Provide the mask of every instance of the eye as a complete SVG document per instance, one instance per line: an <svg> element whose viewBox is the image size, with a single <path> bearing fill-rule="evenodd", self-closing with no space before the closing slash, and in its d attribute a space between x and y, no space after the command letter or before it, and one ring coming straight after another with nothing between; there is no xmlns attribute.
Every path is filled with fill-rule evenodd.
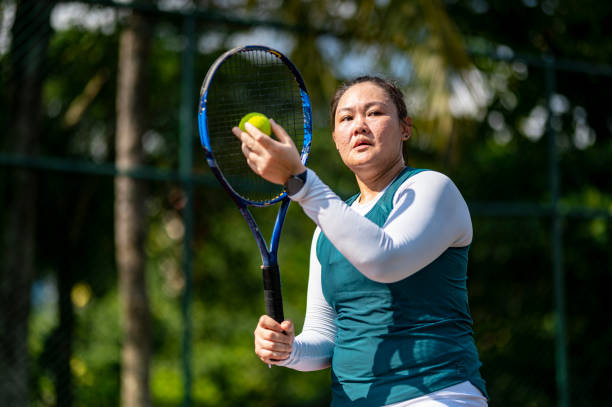
<svg viewBox="0 0 612 407"><path fill-rule="evenodd" d="M378 110L373 110L368 112L368 116L377 116L383 113Z"/></svg>
<svg viewBox="0 0 612 407"><path fill-rule="evenodd" d="M352 120L352 116L348 115L344 115L342 116L341 116L339 121L342 122L343 122L347 121Z"/></svg>

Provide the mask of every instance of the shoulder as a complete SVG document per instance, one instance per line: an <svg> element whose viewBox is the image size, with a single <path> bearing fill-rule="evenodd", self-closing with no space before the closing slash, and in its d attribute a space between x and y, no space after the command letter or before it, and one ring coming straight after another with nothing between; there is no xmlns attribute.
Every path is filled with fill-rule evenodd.
<svg viewBox="0 0 612 407"><path fill-rule="evenodd" d="M409 182L416 183L421 183L425 182L430 183L430 182L439 183L452 183L451 179L446 175L440 172L433 170L422 170L412 176L406 180L403 184L404 185Z"/></svg>
<svg viewBox="0 0 612 407"><path fill-rule="evenodd" d="M451 179L443 173L432 170L424 170L406 179L395 193L394 200L400 199L407 194L417 194L422 197L426 197L431 199L436 198L462 198L457 187Z"/></svg>

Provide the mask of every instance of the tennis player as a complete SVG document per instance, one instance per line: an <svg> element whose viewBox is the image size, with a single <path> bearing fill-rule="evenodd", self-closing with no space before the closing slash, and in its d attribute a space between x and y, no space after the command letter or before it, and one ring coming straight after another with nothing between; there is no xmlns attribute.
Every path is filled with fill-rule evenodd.
<svg viewBox="0 0 612 407"><path fill-rule="evenodd" d="M312 240L306 314L302 332L295 337L293 323L288 320L279 323L265 315L260 318L255 331L255 352L263 362L304 371L323 369L332 366L332 407L363 407L487 406L485 383L478 371L481 365L474 341L466 288L468 252L472 239L472 225L467 205L454 183L442 173L405 166L402 151L403 143L411 137L412 126L401 92L391 81L364 75L340 87L331 101L332 136L343 163L355 174L359 193L344 203L316 174L302 165L297 149L283 128L272 120L272 129L278 140L268 137L249 124L246 133L234 128L234 134L241 139L243 153L252 169L267 180L285 185L290 196L318 226Z"/></svg>

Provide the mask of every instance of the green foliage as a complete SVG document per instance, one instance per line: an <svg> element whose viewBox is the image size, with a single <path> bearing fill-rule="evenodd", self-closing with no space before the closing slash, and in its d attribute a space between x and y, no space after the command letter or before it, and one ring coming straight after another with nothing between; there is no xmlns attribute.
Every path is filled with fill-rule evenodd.
<svg viewBox="0 0 612 407"><path fill-rule="evenodd" d="M470 252L469 292L476 339L493 405L551 406L555 404L555 321L551 265L551 226L545 210L550 200L547 128L527 126L551 113L551 128L558 137L563 240L572 406L610 404L605 384L611 331L605 323L610 305L612 188L609 165L612 150L609 105L610 76L557 71L555 95L557 109L547 113L545 70L518 60L503 62L480 56L467 60L462 43L471 50L552 54L557 58L607 62L612 49L609 32L610 7L607 2L547 1L504 2L496 0L463 2L347 1L285 1L217 2L206 11L270 19L302 27L290 33L235 23L199 21L194 94L214 58L241 39L269 35L281 44L288 40L291 57L304 75L315 107L315 128L310 166L344 199L356 191L353 175L341 164L329 132L327 102L336 85L352 73L365 70L396 76L406 93L417 127L408 149L408 164L449 173L471 206L475 233ZM149 181L148 188L147 270L153 332L151 389L154 405L177 406L184 400L183 343L186 324L192 325L193 404L199 406L321 406L329 404L329 372L303 373L264 366L253 353L252 332L263 309L259 253L247 227L231 201L213 183L196 185L194 198L193 277L189 283L182 272L184 192L179 184ZM71 340L70 376L75 407L119 404L120 320L114 260L112 179L38 170L40 200L37 204L37 274L28 341L31 355L32 405L47 406L57 403L55 343ZM51 38L43 95L44 133L41 138L41 155L113 163L118 27L98 29L71 26L58 29ZM170 169L178 167L182 31L179 19L155 17L148 83L149 128L143 138L147 165ZM291 205L282 236L279 255L286 314L300 331L304 316L309 248L314 226L297 205ZM486 90L471 114L450 112L453 78ZM60 317L58 299L40 287L72 296L77 287L90 287L89 299L83 304L72 298L73 329L57 333ZM0 98L8 107L9 57L0 54ZM266 237L270 236L274 208L252 210ZM184 321L181 302L186 284L192 284L194 294L190 316ZM194 172L210 177L193 132ZM13 170L2 169L0 191L9 195ZM507 215L508 203L527 205L534 212ZM7 125L8 109L0 109L0 124Z"/></svg>

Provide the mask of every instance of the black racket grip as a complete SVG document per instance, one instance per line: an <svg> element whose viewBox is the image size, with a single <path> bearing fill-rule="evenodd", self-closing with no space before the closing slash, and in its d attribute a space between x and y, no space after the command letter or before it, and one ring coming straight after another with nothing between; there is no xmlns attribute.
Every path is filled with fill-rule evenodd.
<svg viewBox="0 0 612 407"><path fill-rule="evenodd" d="M280 323L284 321L283 307L281 289L280 274L278 265L273 265L269 266L261 266L263 276L264 290L264 297L266 310L266 314L275 320Z"/></svg>

